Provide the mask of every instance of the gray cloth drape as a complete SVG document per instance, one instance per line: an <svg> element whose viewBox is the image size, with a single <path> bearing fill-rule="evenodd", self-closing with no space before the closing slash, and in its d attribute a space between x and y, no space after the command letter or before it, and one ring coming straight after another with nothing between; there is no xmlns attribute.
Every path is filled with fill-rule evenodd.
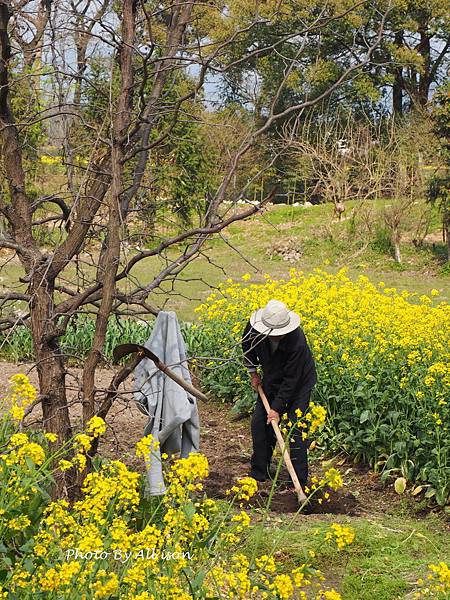
<svg viewBox="0 0 450 600"><path fill-rule="evenodd" d="M198 451L200 428L196 399L158 369L150 359L143 359L135 369L134 397L141 412L149 416L149 420L144 430L144 436L151 433L160 443L160 449L152 455L150 464L147 464L147 490L150 495L160 495L166 491L164 481L160 453L172 454L180 452L182 457L187 457L189 453ZM152 351L172 370L186 381L192 383L188 368L185 344L175 312L159 312L151 335L145 346Z"/></svg>

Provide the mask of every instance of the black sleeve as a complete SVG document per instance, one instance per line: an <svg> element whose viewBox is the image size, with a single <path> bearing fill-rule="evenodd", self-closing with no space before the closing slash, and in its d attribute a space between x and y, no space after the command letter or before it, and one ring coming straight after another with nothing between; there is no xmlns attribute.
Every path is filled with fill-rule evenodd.
<svg viewBox="0 0 450 600"><path fill-rule="evenodd" d="M248 368L257 367L259 363L258 357L255 348L255 336L253 335L252 328L249 321L244 330L241 344L243 353L243 359L244 365Z"/></svg>
<svg viewBox="0 0 450 600"><path fill-rule="evenodd" d="M271 404L271 408L280 414L286 411L289 405L294 399L302 385L304 365L307 355L307 350L306 346L300 346L291 352L284 368L284 374L282 382L274 399Z"/></svg>

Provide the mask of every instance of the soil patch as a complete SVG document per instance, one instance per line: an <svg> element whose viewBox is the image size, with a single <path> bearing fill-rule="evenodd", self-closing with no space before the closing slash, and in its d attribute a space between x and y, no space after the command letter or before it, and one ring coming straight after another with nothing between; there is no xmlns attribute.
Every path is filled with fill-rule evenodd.
<svg viewBox="0 0 450 600"><path fill-rule="evenodd" d="M237 478L248 475L252 445L250 431L250 425L248 420L230 422L229 409L223 405L215 403L199 403L199 408L202 427L201 442L201 450L208 458L211 473L205 483L205 490L210 497L222 499L227 497L226 492L235 482ZM319 503L319 497L312 499L311 504L312 511L317 514L335 514L356 515L360 513L359 503L355 496L346 490L335 492L330 492L330 498ZM287 490L285 484L277 484L271 502L271 511L278 513L296 513L299 507L296 494ZM266 507L269 497L272 482L268 481L259 485L259 491L248 505L259 508ZM289 476L284 467L280 474L280 480L287 481ZM313 475L316 469L313 464L311 471Z"/></svg>
<svg viewBox="0 0 450 600"><path fill-rule="evenodd" d="M227 498L226 491L235 483L237 478L248 475L252 448L249 420L231 421L229 406L214 402L198 402L201 426L200 451L207 456L211 474L205 482L205 492L212 498ZM316 514L339 514L352 516L362 514L383 513L398 504L401 498L380 483L379 476L360 466L341 459L334 464L343 474L345 486L336 492L330 492L330 497L319 502L319 497L311 499L312 512ZM144 472L142 461L135 456L135 445L142 436L147 417L139 411L132 395L132 379L121 388L121 394L113 406L107 418L108 426L99 446L99 452L102 456L121 460L137 471ZM277 513L292 513L298 510L297 498L294 492L286 493L286 485L278 485L273 495L270 510ZM75 425L81 423L81 408L78 396L78 383L81 373L80 369L69 369L67 380L71 416ZM28 364L16 365L9 363L1 363L0 388L0 399L8 388L8 378L15 373L27 373L33 385L38 383L35 370ZM267 505L271 482L265 482L259 486L259 490L249 505L261 509ZM107 389L114 374L112 370L102 369L97 371L96 384L98 390ZM42 414L37 406L25 423L30 426L40 426ZM311 461L311 475L319 474L318 465ZM287 472L284 468L280 475L281 480L290 480Z"/></svg>

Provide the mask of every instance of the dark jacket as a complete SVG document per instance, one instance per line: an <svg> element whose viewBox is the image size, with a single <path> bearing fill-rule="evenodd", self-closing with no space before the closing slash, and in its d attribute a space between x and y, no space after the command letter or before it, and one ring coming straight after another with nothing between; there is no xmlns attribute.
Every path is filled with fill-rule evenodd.
<svg viewBox="0 0 450 600"><path fill-rule="evenodd" d="M277 349L272 353L268 336L263 335L254 330L248 322L245 328L242 341L242 346L245 367L254 367L261 366L263 373L262 387L268 398L272 409L281 414L287 411L291 403L313 388L317 380L315 363L303 332L300 327L287 334L280 341Z"/></svg>

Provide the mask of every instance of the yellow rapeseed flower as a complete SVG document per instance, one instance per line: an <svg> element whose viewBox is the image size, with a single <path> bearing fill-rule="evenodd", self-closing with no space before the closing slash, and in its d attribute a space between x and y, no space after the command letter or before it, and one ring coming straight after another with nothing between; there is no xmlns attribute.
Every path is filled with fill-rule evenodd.
<svg viewBox="0 0 450 600"><path fill-rule="evenodd" d="M90 433L95 437L102 435L106 430L106 423L101 417L95 416L89 420L87 429L89 433Z"/></svg>
<svg viewBox="0 0 450 600"><path fill-rule="evenodd" d="M334 468L330 468L324 473L326 483L335 491L342 487L344 482L341 475L338 470Z"/></svg>
<svg viewBox="0 0 450 600"><path fill-rule="evenodd" d="M354 541L355 534L353 530L349 527L343 526L334 522L331 526L331 530L326 533L325 537L325 541L335 541L337 545L339 550L341 550Z"/></svg>
<svg viewBox="0 0 450 600"><path fill-rule="evenodd" d="M251 477L243 477L237 479L237 484L230 489L226 491L227 495L233 494L239 500L249 500L256 492L258 488L257 483L255 479Z"/></svg>

